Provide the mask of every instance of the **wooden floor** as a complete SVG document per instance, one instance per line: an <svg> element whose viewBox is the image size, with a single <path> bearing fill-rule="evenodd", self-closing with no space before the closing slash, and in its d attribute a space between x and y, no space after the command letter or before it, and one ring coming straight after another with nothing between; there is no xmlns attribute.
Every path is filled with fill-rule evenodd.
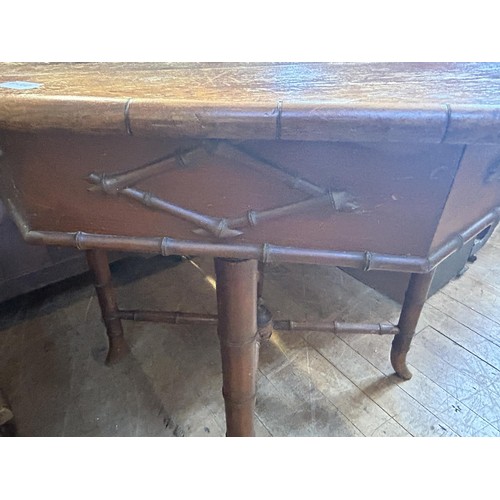
<svg viewBox="0 0 500 500"><path fill-rule="evenodd" d="M498 231L481 251L478 259L465 274L428 299L408 358L414 377L405 383L395 376L389 362L390 337L350 335L275 333L268 343L261 345L256 413L258 436L500 436L500 236ZM87 276L5 304L0 309L0 385L11 400L20 436L224 436L224 422L218 342L215 328L126 323L126 335L132 347L132 356L113 368L104 367L106 341L95 294ZM397 321L400 306L337 269L304 265L268 267L264 295L276 318ZM213 270L210 259L185 260L181 263L158 258L119 262L113 269L122 308L152 308L215 313Z"/></svg>

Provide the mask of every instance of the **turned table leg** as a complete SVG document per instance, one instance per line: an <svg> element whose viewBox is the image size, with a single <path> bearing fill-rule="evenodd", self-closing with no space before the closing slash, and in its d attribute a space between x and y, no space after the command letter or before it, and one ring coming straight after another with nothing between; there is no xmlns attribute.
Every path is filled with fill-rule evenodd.
<svg viewBox="0 0 500 500"><path fill-rule="evenodd" d="M256 378L258 359L257 300L257 260L233 260L216 258L215 267L217 282L218 330L221 349L223 380L223 395L225 400L227 436L254 436L254 414L256 390Z"/></svg>
<svg viewBox="0 0 500 500"><path fill-rule="evenodd" d="M122 324L120 319L117 314L118 308L112 282L107 255L105 250L86 250L87 259L89 267L94 274L95 286L102 315L109 341L109 348L106 360L106 364L113 364L119 361L129 353L129 347L124 338Z"/></svg>
<svg viewBox="0 0 500 500"><path fill-rule="evenodd" d="M396 335L392 343L391 356L391 363L398 376L406 380L410 379L412 375L407 366L406 361L406 357L409 350L422 309L425 303L432 280L434 272L422 274L412 274L410 280L406 293L400 316L398 326L401 332Z"/></svg>

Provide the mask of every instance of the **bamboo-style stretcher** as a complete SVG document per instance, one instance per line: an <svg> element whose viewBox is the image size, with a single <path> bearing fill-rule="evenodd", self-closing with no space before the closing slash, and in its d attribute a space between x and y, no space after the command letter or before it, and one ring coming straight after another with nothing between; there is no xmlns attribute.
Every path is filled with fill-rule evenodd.
<svg viewBox="0 0 500 500"><path fill-rule="evenodd" d="M255 380L258 361L258 346L277 330L285 332L310 331L394 336L390 357L395 371L403 380L412 377L405 360L437 265L485 229L496 227L500 216L500 95L499 64L193 64L85 64L1 64L0 69L0 194L26 241L34 244L67 246L86 251L109 341L107 363L116 363L130 352L123 334L123 320L187 324L216 325L220 342L228 437L254 435ZM398 324L302 321L298 318L275 318L265 305L263 289L265 266L274 263L303 263L411 273ZM124 310L119 307L114 292L107 257L107 250L168 255L213 256L217 283L217 315L179 311Z"/></svg>

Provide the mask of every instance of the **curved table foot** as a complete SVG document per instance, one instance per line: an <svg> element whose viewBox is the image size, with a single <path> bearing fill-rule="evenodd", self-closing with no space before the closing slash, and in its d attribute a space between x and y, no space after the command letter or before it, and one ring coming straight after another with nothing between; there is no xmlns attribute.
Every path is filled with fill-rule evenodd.
<svg viewBox="0 0 500 500"><path fill-rule="evenodd" d="M108 334L109 346L108 351L106 359L105 364L109 366L116 364L126 357L130 352L130 348L123 336L111 337Z"/></svg>
<svg viewBox="0 0 500 500"><path fill-rule="evenodd" d="M118 307L112 283L108 260L106 251L99 249L87 250L87 259L89 267L94 274L96 290L103 320L105 325L109 343L109 347L106 362L107 365L115 364L125 357L131 351L124 337L121 320L118 316Z"/></svg>
<svg viewBox="0 0 500 500"><path fill-rule="evenodd" d="M406 348L402 345L405 339L398 334L394 339L392 344L391 353L391 363L397 375L404 380L408 380L412 378L412 374L408 368L406 362L406 356L409 349L409 342Z"/></svg>
<svg viewBox="0 0 500 500"><path fill-rule="evenodd" d="M410 280L405 296L398 325L400 332L395 337L393 341L390 356L392 365L397 375L405 380L411 379L412 375L407 366L406 357L409 350L422 309L425 303L432 280L434 271L424 274L412 274Z"/></svg>

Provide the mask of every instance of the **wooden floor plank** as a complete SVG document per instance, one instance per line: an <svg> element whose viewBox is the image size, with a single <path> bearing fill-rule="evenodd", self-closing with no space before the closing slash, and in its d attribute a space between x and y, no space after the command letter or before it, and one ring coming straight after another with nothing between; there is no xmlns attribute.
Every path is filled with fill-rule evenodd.
<svg viewBox="0 0 500 500"><path fill-rule="evenodd" d="M409 356L409 366L414 378L406 382L396 377L392 378L406 393L436 416L448 427L459 435L474 436L494 436L499 435L497 429L471 409L466 407L459 400L448 393L436 383L418 370L419 361L418 354L411 348ZM357 352L388 376L392 375L394 371L388 360L389 345L384 348L380 348L380 338L372 335L355 336L342 335L343 340L347 343Z"/></svg>
<svg viewBox="0 0 500 500"><path fill-rule="evenodd" d="M432 328L428 327L429 332L421 332L415 339L412 346L411 353L412 364L421 372L452 396L497 429L499 429L498 424L499 407L498 396L487 387L482 386L479 382L462 371L461 368L447 362L437 351L433 351L425 347L425 342L420 339L420 335L424 340L424 335L431 334ZM481 404L473 404L475 400L481 401ZM439 332L434 331L434 335L439 335Z"/></svg>
<svg viewBox="0 0 500 500"><path fill-rule="evenodd" d="M476 262L468 264L466 274L481 282L492 286L496 288L500 288L500 263L498 258L499 248L488 245L478 253Z"/></svg>
<svg viewBox="0 0 500 500"><path fill-rule="evenodd" d="M288 385L288 391L293 393L298 389L300 394L300 402L307 400L309 392L319 391L358 429L365 435L370 435L377 428L388 420L390 416L371 400L340 372L299 336L275 331L270 341L265 343L261 346L260 361L261 370L275 386L281 385L284 389ZM294 377L297 379L294 387L289 386ZM292 366L293 376L289 374Z"/></svg>
<svg viewBox="0 0 500 500"><path fill-rule="evenodd" d="M259 355L259 369L264 375L268 376L274 372L282 369L290 364L294 364L300 355L301 351L307 345L300 335L285 335L280 332L274 332L269 341L261 343Z"/></svg>
<svg viewBox="0 0 500 500"><path fill-rule="evenodd" d="M489 363L487 363L455 342L450 343L449 338L444 335L439 331L433 328L427 328L420 333L416 340L417 345L421 345L428 351L430 351L436 355L469 379L473 381L474 385L479 385L481 389L493 391L500 397L500 371Z"/></svg>
<svg viewBox="0 0 500 500"><path fill-rule="evenodd" d="M402 426L406 431L415 436L452 436L456 434L439 419L411 397L400 388L394 378L385 375L338 337L310 332L307 336L307 341L312 345L340 371Z"/></svg>
<svg viewBox="0 0 500 500"><path fill-rule="evenodd" d="M458 281L452 281L443 289L443 293L467 306L474 311L500 324L500 288L487 283L485 283L466 273ZM500 339L495 340L500 343Z"/></svg>
<svg viewBox="0 0 500 500"><path fill-rule="evenodd" d="M498 436L500 427L499 384L500 314L494 302L500 300L497 277L493 277L500 254L500 236L482 250L486 258L471 265L467 273L428 300L418 326L418 331L408 357L414 378L404 383L394 375L389 359L391 336L380 336L280 333L261 346L256 413L257 436ZM225 425L219 346L215 328L125 323L125 334L132 347L132 355L112 370L104 366L106 339L94 290L90 285L39 302L0 319L0 383L14 404L21 435L89 435L223 436ZM400 306L334 267L269 265L263 293L276 318L341 320L348 321L397 321ZM116 276L121 307L184 310L215 313L216 309L212 259L199 259L152 273Z"/></svg>
<svg viewBox="0 0 500 500"><path fill-rule="evenodd" d="M472 263L467 263L466 268L467 269L466 274L484 283L486 283L496 287L500 287L500 261L498 257L500 253L500 231L497 229L476 255L476 260ZM460 283L460 278L456 282Z"/></svg>
<svg viewBox="0 0 500 500"><path fill-rule="evenodd" d="M443 318L448 317L467 327L475 332L481 337L494 344L500 348L500 323L494 321L486 316L475 311L465 304L442 292L439 292L428 299L426 306L426 313L433 314L432 307L436 310L438 315L442 315ZM429 319L429 325L437 319ZM477 340L482 343L482 338Z"/></svg>
<svg viewBox="0 0 500 500"><path fill-rule="evenodd" d="M377 318L381 321L397 321L400 307L397 303L385 297L337 268L330 266L296 265L291 266L281 265L269 268L264 288L264 296L269 298L268 303L276 318L288 318L300 321L312 317L316 319L334 319L346 321L350 320L363 321L369 318Z"/></svg>
<svg viewBox="0 0 500 500"><path fill-rule="evenodd" d="M273 381L264 376L259 378L257 389L256 413L259 419L273 436L285 437L290 436L298 436L313 437L317 436L348 437L362 436L361 432L318 391L313 389L304 391L301 386L303 379L294 374L292 366L285 368L286 375L290 377L287 382L283 384L283 379L275 377Z"/></svg>
<svg viewBox="0 0 500 500"><path fill-rule="evenodd" d="M311 350L309 361L315 382L321 390L335 405L366 436L375 436L379 435L392 436L408 436L411 435L386 412L380 405L375 402L346 377L341 374L337 369L315 350ZM342 385L332 384L332 381L342 379ZM335 370L337 377L331 375Z"/></svg>
<svg viewBox="0 0 500 500"><path fill-rule="evenodd" d="M420 342L417 336L413 342L409 356L411 356L411 363L416 366L423 373L437 383L449 393L458 399L465 398L481 389L480 384L462 372L455 366L446 362L442 357L435 352L429 350ZM434 331L437 336L440 332Z"/></svg>
<svg viewBox="0 0 500 500"><path fill-rule="evenodd" d="M500 399L496 394L490 391L478 391L463 399L462 398L462 403L466 405L470 408L474 408L475 411L489 421L496 429L500 429Z"/></svg>
<svg viewBox="0 0 500 500"><path fill-rule="evenodd" d="M412 380L407 382L401 381L400 383L404 391L406 392L435 415L442 421L452 430L461 436L476 437L496 437L500 436L500 431L485 418L485 412L480 412L484 416L480 416L474 409L474 406L468 407L463 401L459 401L419 371L415 366L410 366L413 373Z"/></svg>
<svg viewBox="0 0 500 500"><path fill-rule="evenodd" d="M371 437L412 437L394 418L392 418L384 423L371 434Z"/></svg>
<svg viewBox="0 0 500 500"><path fill-rule="evenodd" d="M319 391L358 429L364 434L368 436L390 419L391 417L369 398L365 394L313 348L305 343L293 358L293 371L295 378L302 380L295 385L300 386L303 393L302 399L307 400L306 394ZM291 377L290 372L291 363L284 363L266 376L276 385L276 380L279 379L283 385L290 384ZM274 337L280 335L275 333Z"/></svg>

